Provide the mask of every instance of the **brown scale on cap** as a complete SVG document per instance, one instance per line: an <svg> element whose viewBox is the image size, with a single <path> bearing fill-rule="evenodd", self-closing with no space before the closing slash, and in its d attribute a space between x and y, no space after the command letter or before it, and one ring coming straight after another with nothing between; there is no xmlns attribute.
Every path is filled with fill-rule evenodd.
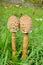
<svg viewBox="0 0 43 65"><path fill-rule="evenodd" d="M15 57L16 53L16 42L15 35L15 31L16 33L19 27L19 22L17 17L15 16L11 16L8 20L7 26L8 28L12 33L12 56Z"/></svg>
<svg viewBox="0 0 43 65"><path fill-rule="evenodd" d="M23 42L23 46L22 57L26 57L27 53L28 43L29 38L28 40L28 33L32 28L32 22L31 18L27 15L25 15L21 17L20 20L20 28L21 30L24 34Z"/></svg>
<svg viewBox="0 0 43 65"><path fill-rule="evenodd" d="M27 15L25 15L21 17L20 20L20 28L23 33L28 33L32 28L32 22L31 18Z"/></svg>
<svg viewBox="0 0 43 65"><path fill-rule="evenodd" d="M12 32L16 32L19 28L18 29L19 25L19 22L17 17L15 16L11 16L8 20L8 24L7 25L8 29Z"/></svg>

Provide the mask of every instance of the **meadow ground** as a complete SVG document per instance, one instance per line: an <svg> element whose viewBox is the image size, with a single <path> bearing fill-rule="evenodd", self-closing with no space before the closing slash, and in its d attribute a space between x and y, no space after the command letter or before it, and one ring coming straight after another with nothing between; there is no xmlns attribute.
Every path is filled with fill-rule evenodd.
<svg viewBox="0 0 43 65"><path fill-rule="evenodd" d="M0 65L43 65L43 9L30 8L24 7L17 7L13 5L8 5L6 6L0 5ZM16 39L17 51L16 52L17 54L15 58L12 58L11 53L12 52L11 45L11 33L7 28L7 23L8 19L11 15L15 15L19 18L23 15L25 14L29 15L32 19L33 27L32 28L32 32L28 34L29 39L28 40L28 53L26 54L28 54L26 58L24 59L20 57L20 55L22 51L22 46L23 34L19 29L16 34ZM36 20L39 19L41 20Z"/></svg>

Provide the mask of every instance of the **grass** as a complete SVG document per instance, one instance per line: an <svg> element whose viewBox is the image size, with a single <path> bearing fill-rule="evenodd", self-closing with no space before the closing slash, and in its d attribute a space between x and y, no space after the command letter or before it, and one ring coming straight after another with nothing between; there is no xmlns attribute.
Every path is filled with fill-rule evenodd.
<svg viewBox="0 0 43 65"><path fill-rule="evenodd" d="M43 20L43 9L37 9L33 8L21 7L22 8L18 7L17 7L13 5L8 5L6 6L0 5L0 65L43 65L43 21L38 21L34 19L38 18L42 18ZM29 40L27 41L29 41L28 45L28 49L29 53L26 54L28 54L26 58L24 59L20 58L20 55L22 50L22 46L23 34L19 29L16 34L16 41L17 49L16 53L17 51L17 56L14 58L12 58L11 53L12 52L11 45L11 33L7 28L7 23L8 19L11 15L15 15L19 18L23 15L25 14L29 15L32 19L33 27L32 26L32 31L33 32L29 33L28 38L29 36ZM34 15L33 13L34 11Z"/></svg>

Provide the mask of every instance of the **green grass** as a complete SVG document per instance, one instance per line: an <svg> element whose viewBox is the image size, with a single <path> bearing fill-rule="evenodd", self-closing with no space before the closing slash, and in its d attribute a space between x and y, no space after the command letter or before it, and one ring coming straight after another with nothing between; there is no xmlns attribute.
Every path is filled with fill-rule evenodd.
<svg viewBox="0 0 43 65"><path fill-rule="evenodd" d="M34 19L38 18L42 18L43 20L43 9L37 9L33 8L21 7L22 8L18 7L17 7L13 5L6 6L0 5L0 65L43 65L43 21L37 21ZM29 53L25 59L20 58L19 56L22 50L22 46L23 34L19 29L16 34L16 41L17 49L16 53L17 51L17 56L14 58L12 58L11 53L12 52L11 45L11 33L7 28L7 23L8 19L11 15L15 15L19 18L23 15L25 14L29 15L32 19L33 26L32 29L32 33L29 33L28 37L29 37L28 47ZM34 16L33 14L34 11Z"/></svg>

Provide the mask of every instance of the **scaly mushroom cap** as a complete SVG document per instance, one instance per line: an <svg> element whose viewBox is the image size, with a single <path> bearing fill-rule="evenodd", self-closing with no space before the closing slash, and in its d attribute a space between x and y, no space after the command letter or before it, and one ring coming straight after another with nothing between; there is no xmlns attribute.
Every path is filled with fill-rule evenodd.
<svg viewBox="0 0 43 65"><path fill-rule="evenodd" d="M19 26L19 22L17 17L15 16L11 16L8 20L7 26L10 31L12 32L16 32L18 30Z"/></svg>
<svg viewBox="0 0 43 65"><path fill-rule="evenodd" d="M32 22L31 18L27 15L25 15L21 17L20 20L20 28L23 33L28 33L32 28Z"/></svg>

